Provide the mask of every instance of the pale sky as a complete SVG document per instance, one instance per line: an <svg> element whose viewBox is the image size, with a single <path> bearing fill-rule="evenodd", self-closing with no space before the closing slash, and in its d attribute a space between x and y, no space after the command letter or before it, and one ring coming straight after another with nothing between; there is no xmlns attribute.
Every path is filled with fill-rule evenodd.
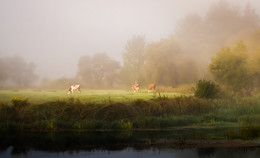
<svg viewBox="0 0 260 158"><path fill-rule="evenodd" d="M37 66L35 72L42 78L46 77L53 79L64 77L74 77L77 71L77 64L80 57L84 55L92 55L95 53L107 53L112 58L118 61L122 60L121 54L124 50L127 40L131 39L133 35L145 35L147 42L160 40L161 38L165 38L174 33L177 22L190 13L197 13L203 16L208 10L210 5L219 0L0 0L0 58L6 56L19 55L23 57L26 61L35 63ZM260 11L260 0L225 0L234 5L245 6L249 1L256 11Z"/></svg>

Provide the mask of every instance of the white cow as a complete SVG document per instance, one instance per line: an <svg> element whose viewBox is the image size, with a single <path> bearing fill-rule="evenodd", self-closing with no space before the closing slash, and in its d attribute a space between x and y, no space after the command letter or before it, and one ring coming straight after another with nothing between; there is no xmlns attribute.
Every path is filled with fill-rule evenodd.
<svg viewBox="0 0 260 158"><path fill-rule="evenodd" d="M75 90L79 93L81 92L80 87L80 85L71 85L68 91L68 94L71 94L72 92L72 95Z"/></svg>

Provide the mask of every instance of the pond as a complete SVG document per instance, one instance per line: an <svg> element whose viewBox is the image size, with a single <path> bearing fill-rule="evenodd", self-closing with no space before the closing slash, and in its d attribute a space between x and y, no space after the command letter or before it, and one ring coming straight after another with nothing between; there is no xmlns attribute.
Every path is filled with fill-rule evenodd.
<svg viewBox="0 0 260 158"><path fill-rule="evenodd" d="M0 133L0 157L22 157L30 158L39 157L46 157L50 158L65 157L77 157L100 158L106 157L121 158L139 157L143 158L150 157L156 158L157 157L173 158L186 157L212 158L219 157L223 158L226 157L230 158L235 157L256 157L260 155L260 144L258 141L234 140L226 140L226 131L237 129L216 128L194 129L180 129L158 130L145 130L123 131L73 131L45 132L24 132L16 133L4 132Z"/></svg>

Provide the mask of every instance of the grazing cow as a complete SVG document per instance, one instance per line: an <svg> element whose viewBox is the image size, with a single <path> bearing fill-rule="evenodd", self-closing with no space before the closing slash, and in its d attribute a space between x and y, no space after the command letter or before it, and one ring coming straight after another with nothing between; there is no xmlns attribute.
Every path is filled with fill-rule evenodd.
<svg viewBox="0 0 260 158"><path fill-rule="evenodd" d="M138 92L140 87L139 88L139 84L135 83L137 84L133 84L132 87L132 88L134 92Z"/></svg>
<svg viewBox="0 0 260 158"><path fill-rule="evenodd" d="M69 89L68 90L68 94L71 94L72 92L72 95L75 90L79 93L81 92L80 87L80 85L71 85Z"/></svg>
<svg viewBox="0 0 260 158"><path fill-rule="evenodd" d="M150 84L148 87L148 93L150 93L153 89L155 92L156 86L155 84L154 84Z"/></svg>

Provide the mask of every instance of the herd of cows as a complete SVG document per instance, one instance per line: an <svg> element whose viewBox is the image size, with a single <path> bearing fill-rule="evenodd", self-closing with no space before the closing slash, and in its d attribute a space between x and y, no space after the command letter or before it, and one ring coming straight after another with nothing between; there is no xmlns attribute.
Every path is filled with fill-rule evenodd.
<svg viewBox="0 0 260 158"><path fill-rule="evenodd" d="M71 85L68 90L68 94L73 94L74 91L77 91L79 94L81 92L80 85ZM132 85L132 89L134 92L138 92L140 88L140 85L136 83ZM154 84L149 84L148 89L148 93L152 92L150 91L155 91L156 87L156 85Z"/></svg>

